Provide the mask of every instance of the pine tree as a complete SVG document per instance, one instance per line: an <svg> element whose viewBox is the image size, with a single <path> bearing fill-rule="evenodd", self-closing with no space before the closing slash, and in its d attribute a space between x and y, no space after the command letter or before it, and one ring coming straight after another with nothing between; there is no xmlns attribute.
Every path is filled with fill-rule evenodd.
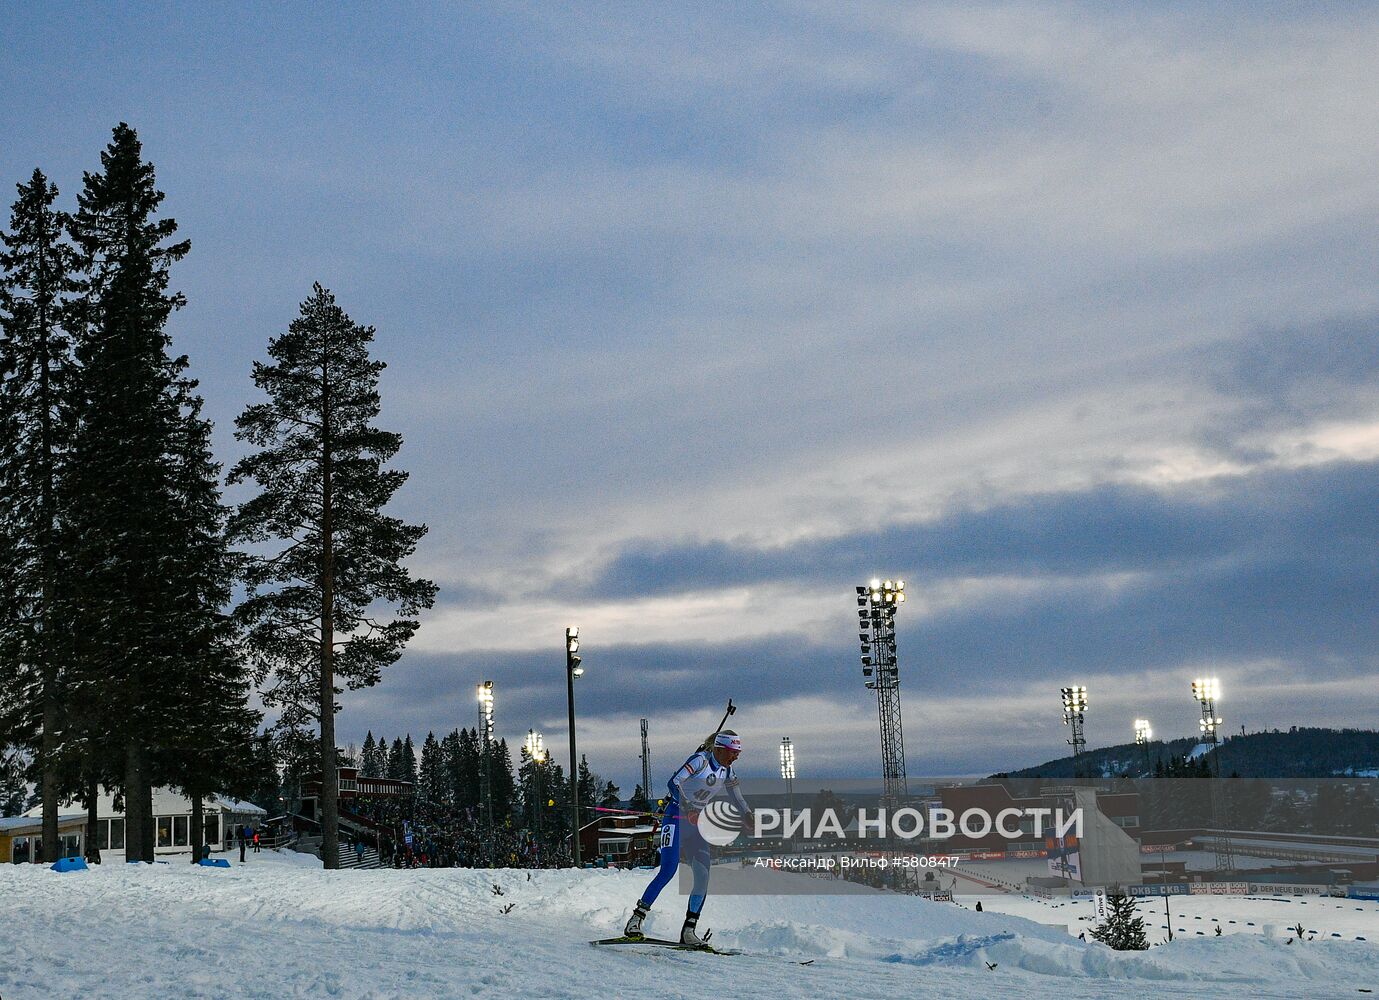
<svg viewBox="0 0 1379 1000"><path fill-rule="evenodd" d="M651 811L652 804L640 782L638 782L635 787L634 793L629 801L629 808L635 810L646 812Z"/></svg>
<svg viewBox="0 0 1379 1000"><path fill-rule="evenodd" d="M67 555L60 598L70 620L71 705L93 723L84 734L90 759L108 751L117 758L126 809L126 851L129 859L153 861L152 790L158 765L150 748L174 744L180 722L167 710L187 661L180 629L188 609L185 583L172 570L184 565L186 507L176 482L186 359L171 357L166 322L184 298L168 291L170 266L188 252L188 242L169 243L177 227L172 218L153 219L163 198L134 130L121 122L101 158L101 172L87 173L69 231L80 250L82 282L72 315L77 362L73 393L77 414L70 459L65 463L59 501L68 513L60 541Z"/></svg>
<svg viewBox="0 0 1379 1000"><path fill-rule="evenodd" d="M4 511L4 541L0 543L0 573L5 576L4 608L0 608L0 686L11 690L11 704L0 706L0 727L32 748L42 802L42 844L57 845L59 796L63 792L59 761L64 652L61 644L71 625L60 617L57 594L62 571L59 537L59 482L71 445L73 356L68 327L77 264L75 250L65 237L68 215L53 208L59 190L36 168L28 184L17 185L19 196L12 209L9 231L0 234L0 402L0 510Z"/></svg>
<svg viewBox="0 0 1379 1000"><path fill-rule="evenodd" d="M316 719L321 729L323 860L327 869L338 868L338 776L333 765L337 679L356 689L376 684L383 668L395 662L418 626L417 613L433 604L436 587L428 581L411 578L402 564L426 531L382 513L407 474L384 466L401 448L401 437L370 425L381 410L377 379L384 366L368 357L374 329L354 323L336 304L333 296L318 284L287 331L269 343L270 364L256 363L252 377L269 401L249 406L237 420L237 437L258 449L235 465L230 482L255 481L262 491L240 508L233 523L234 537L250 544L277 543L278 552L248 558L245 579L251 593L240 609L261 676L275 678L263 697L295 720ZM396 605L396 618L376 617L381 604Z"/></svg>
<svg viewBox="0 0 1379 1000"><path fill-rule="evenodd" d="M1143 919L1136 915L1136 905L1133 898L1118 894L1108 896L1109 915L1106 921L1091 931L1093 938L1116 950L1146 950L1148 946Z"/></svg>
<svg viewBox="0 0 1379 1000"><path fill-rule="evenodd" d="M362 748L361 777L382 777L378 760L377 746L371 730L369 730Z"/></svg>
<svg viewBox="0 0 1379 1000"><path fill-rule="evenodd" d="M620 790L611 780L606 782L601 790L599 805L605 808L617 807L621 801Z"/></svg>

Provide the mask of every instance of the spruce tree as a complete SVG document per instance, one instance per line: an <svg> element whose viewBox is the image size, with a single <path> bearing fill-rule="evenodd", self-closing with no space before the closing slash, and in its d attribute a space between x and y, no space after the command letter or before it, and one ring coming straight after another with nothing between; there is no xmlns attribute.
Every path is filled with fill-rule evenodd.
<svg viewBox="0 0 1379 1000"><path fill-rule="evenodd" d="M493 819L496 824L503 824L511 818L517 804L517 787L510 750L504 738L490 745L490 777L493 806Z"/></svg>
<svg viewBox="0 0 1379 1000"><path fill-rule="evenodd" d="M361 754L362 758L360 772L362 777L381 777L377 756L377 745L370 729L366 735Z"/></svg>
<svg viewBox="0 0 1379 1000"><path fill-rule="evenodd" d="M353 690L378 683L382 669L396 661L419 624L415 616L433 603L436 588L431 582L412 578L402 564L426 531L383 513L407 474L385 467L401 447L401 437L371 425L381 410L377 382L384 365L368 356L375 330L353 322L318 283L287 331L269 342L270 363L255 363L252 378L269 399L248 407L238 418L236 436L256 449L233 468L230 482L255 481L261 492L239 508L232 525L235 539L258 547L275 545L276 551L247 557L245 578L250 594L240 608L261 678L274 678L263 698L295 721L315 719L320 727L322 784L323 862L328 870L339 867L338 798L334 729L339 680ZM383 605L396 606L391 619L378 612Z"/></svg>
<svg viewBox="0 0 1379 1000"><path fill-rule="evenodd" d="M390 750L386 772L386 777L393 780L405 780L404 744L401 738L396 738L393 742Z"/></svg>
<svg viewBox="0 0 1379 1000"><path fill-rule="evenodd" d="M101 158L102 171L86 174L70 229L80 252L82 283L74 309L76 421L71 454L62 477L63 547L70 560L64 568L61 600L71 621L70 661L72 702L89 718L99 709L99 727L87 730L88 749L116 754L126 809L126 847L128 859L153 861L152 790L158 765L150 748L173 744L180 721L168 710L187 662L180 629L186 612L185 584L171 568L185 566L185 505L175 483L186 359L170 357L166 320L184 302L180 294L169 292L169 268L190 249L186 241L172 243L176 222L154 217L163 199L134 130L121 122Z"/></svg>
<svg viewBox="0 0 1379 1000"><path fill-rule="evenodd" d="M436 739L433 732L428 732L421 754L419 796L422 800L436 806L442 805L446 799L445 775L444 764L439 744Z"/></svg>
<svg viewBox="0 0 1379 1000"><path fill-rule="evenodd" d="M402 742L401 764L399 769L402 780L409 781L415 786L418 782L417 765L417 758L415 748L409 732Z"/></svg>
<svg viewBox="0 0 1379 1000"><path fill-rule="evenodd" d="M1146 950L1148 946L1143 919L1136 915L1136 905L1133 898L1118 894L1113 894L1108 897L1109 914L1107 920L1091 931L1092 937L1116 950Z"/></svg>
<svg viewBox="0 0 1379 1000"><path fill-rule="evenodd" d="M601 790L599 805L606 808L617 807L621 800L620 789L610 780L606 782Z"/></svg>
<svg viewBox="0 0 1379 1000"><path fill-rule="evenodd" d="M31 747L42 803L42 842L50 855L58 841L58 807L62 792L59 761L64 653L62 644L71 627L60 616L57 593L61 576L59 483L71 442L73 357L68 325L77 264L75 250L66 238L67 215L53 207L59 191L37 168L27 184L18 184L8 232L0 232L0 477L0 501L5 539L0 545L0 573L5 576L3 607L0 611L0 684L11 691L11 705L0 705L0 727Z"/></svg>

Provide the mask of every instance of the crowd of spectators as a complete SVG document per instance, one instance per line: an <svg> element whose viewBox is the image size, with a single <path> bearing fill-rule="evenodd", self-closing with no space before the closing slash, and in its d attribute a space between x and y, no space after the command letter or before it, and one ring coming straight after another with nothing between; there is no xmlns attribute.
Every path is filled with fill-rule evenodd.
<svg viewBox="0 0 1379 1000"><path fill-rule="evenodd" d="M539 837L531 830L516 828L510 820L495 821L490 828L476 807L463 808L401 797L358 797L340 803L343 818L362 817L371 831L353 845L361 854L365 848L375 847L384 866L401 868L488 867L517 868L548 868L569 867L573 862L561 834Z"/></svg>

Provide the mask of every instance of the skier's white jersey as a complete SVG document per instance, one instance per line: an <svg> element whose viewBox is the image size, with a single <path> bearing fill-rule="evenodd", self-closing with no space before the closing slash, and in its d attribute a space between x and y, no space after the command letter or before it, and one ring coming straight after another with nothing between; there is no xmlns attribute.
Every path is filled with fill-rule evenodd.
<svg viewBox="0 0 1379 1000"><path fill-rule="evenodd" d="M689 809L700 810L713 799L721 795L727 795L735 806L745 814L750 811L738 788L738 781L730 765L718 764L711 751L700 751L692 755L672 777L669 784L674 799Z"/></svg>

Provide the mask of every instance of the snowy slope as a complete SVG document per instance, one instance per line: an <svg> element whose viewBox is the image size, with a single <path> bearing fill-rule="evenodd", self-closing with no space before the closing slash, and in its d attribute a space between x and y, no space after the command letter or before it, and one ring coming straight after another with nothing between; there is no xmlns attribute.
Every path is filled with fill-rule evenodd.
<svg viewBox="0 0 1379 1000"><path fill-rule="evenodd" d="M205 997L685 997L728 996L877 998L1031 996L1063 997L1339 996L1379 987L1379 948L1365 942L1320 940L1301 947L1249 934L1189 940L1126 955L1069 937L1061 913L1048 926L1015 916L885 894L711 897L703 923L715 928L715 941L751 952L737 957L588 946L588 939L616 933L647 878L647 872L541 872L460 870L323 872L307 857L266 853L228 871L179 865L109 866L62 876L37 866L0 866L0 914L7 939L0 951L0 997L19 998L188 996ZM651 932L674 934L684 908L672 885L652 915Z"/></svg>

